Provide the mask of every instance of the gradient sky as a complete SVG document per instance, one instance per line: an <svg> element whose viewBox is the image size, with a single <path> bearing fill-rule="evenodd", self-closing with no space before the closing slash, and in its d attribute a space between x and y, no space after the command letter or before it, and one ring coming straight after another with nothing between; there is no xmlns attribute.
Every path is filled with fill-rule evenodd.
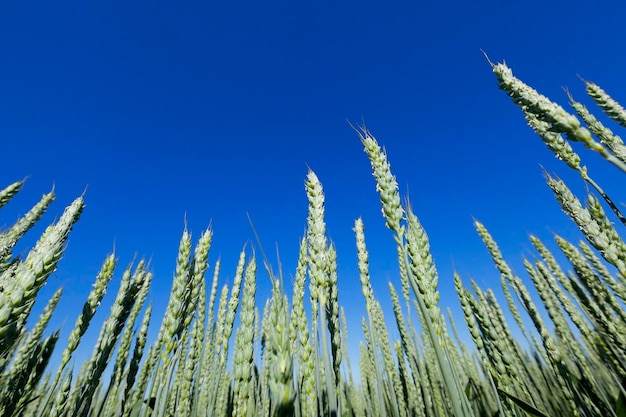
<svg viewBox="0 0 626 417"><path fill-rule="evenodd" d="M245 243L258 248L245 213L250 215L275 268L275 246L279 248L284 275L290 280L295 270L298 244L306 226L307 202L303 184L309 167L317 173L325 188L328 232L338 249L340 300L349 313L352 343L357 341L364 304L360 292L352 227L358 215L364 218L375 293L388 306L388 279L399 285L393 239L382 218L369 163L349 122L365 123L386 150L403 193L409 192L415 210L430 236L433 255L440 274L442 305L459 312L451 278L454 270L486 287L498 288L497 272L472 225L473 217L484 222L508 259L521 274L521 255L532 255L527 237L530 232L550 243L553 232L577 241L577 228L562 214L545 183L542 168L567 180L575 191L584 192L584 184L554 157L526 125L518 108L499 88L481 49L494 61L506 60L517 76L564 106L568 102L562 87L567 86L578 99L588 103L579 75L604 87L613 97L626 103L625 6L620 0L578 1L391 1L195 1L112 1L4 2L0 5L0 139L4 155L0 171L1 187L28 176L25 188L2 212L1 225L8 226L54 186L58 197L39 227L29 234L20 248L26 252L46 224L52 222L72 200L86 190L86 209L71 236L65 258L41 296L46 297L61 284L66 290L56 317L68 333L106 255L115 247L120 266L99 317L106 316L123 268L136 256L150 258L155 277L151 294L155 309L153 328L157 328L170 288L180 236L186 221L196 240L211 222L215 235L209 261L222 257L222 282L232 281L238 254ZM591 174L618 201L623 201L624 180L617 170L577 146ZM261 307L269 291L269 281L260 273L257 303Z"/></svg>

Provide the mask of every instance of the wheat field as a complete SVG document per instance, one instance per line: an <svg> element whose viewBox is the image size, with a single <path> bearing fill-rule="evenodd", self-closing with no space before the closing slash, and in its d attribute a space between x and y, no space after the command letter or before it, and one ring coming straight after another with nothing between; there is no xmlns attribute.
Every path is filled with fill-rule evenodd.
<svg viewBox="0 0 626 417"><path fill-rule="evenodd" d="M561 207L580 230L584 239L573 243L557 235L549 245L531 235L534 257L523 260L525 276L518 276L503 257L496 242L483 223L475 220L475 227L499 273L507 305L501 304L493 291L455 273L453 280L464 317L445 317L439 298L439 278L429 247L429 239L412 207L403 200L386 154L367 128L356 129L371 166L386 225L395 240L400 275L388 285L394 309L384 312L371 287L365 227L361 218L353 222L360 280L367 315L362 318L363 338L358 359L348 357L346 313L338 300L337 252L326 232L323 185L312 170L304 180L308 206L307 230L301 241L291 294L286 293L282 277L266 269L272 281L272 295L262 306L255 303L258 269L268 264L243 247L231 286L220 281L220 262L209 268L208 259L214 233L207 228L195 242L187 229L181 236L169 300L155 341L147 337L153 318L148 296L153 274L142 259L120 271L115 253L107 255L67 340L59 340L59 329L48 330L48 323L62 297L62 288L56 291L38 317L31 315L38 294L62 258L69 235L84 209L84 196L79 196L41 236L27 255L17 256L12 251L25 233L35 225L54 201L54 192L47 193L31 210L0 235L0 416L108 417L113 416L300 416L364 417L453 416L626 416L626 244L621 236L626 220L615 203L592 178L570 142L580 142L626 173L626 148L622 140L569 94L571 113L519 80L505 64L490 64L501 88L522 111L529 125L553 153L588 184L590 192L582 202L561 179L546 174L547 184ZM626 110L595 83L584 82L589 97L609 119L626 128ZM119 279L119 289L103 324L92 320L112 279ZM0 208L17 195L25 181L17 181L0 191ZM100 325L99 335L93 347L80 342L90 325ZM84 363L70 366L78 349L93 352ZM466 325L474 345L463 343L456 330ZM58 367L48 366L54 349L62 353ZM388 329L386 319L394 317L396 329Z"/></svg>

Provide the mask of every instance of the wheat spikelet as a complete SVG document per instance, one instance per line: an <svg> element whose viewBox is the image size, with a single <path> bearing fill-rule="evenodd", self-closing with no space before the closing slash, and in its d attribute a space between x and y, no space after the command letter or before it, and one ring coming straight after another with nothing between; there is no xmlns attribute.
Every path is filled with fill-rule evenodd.
<svg viewBox="0 0 626 417"><path fill-rule="evenodd" d="M513 76L511 69L504 64L492 64L492 68L494 73L498 79L500 88L508 93L512 100L526 112L532 114L541 121L548 124L548 129L555 133L565 133L570 140L575 141L580 141L591 147L594 142L590 133L586 128L582 127L580 123L576 117L566 112L562 107L557 104L552 102L546 97L540 94L517 78Z"/></svg>
<svg viewBox="0 0 626 417"><path fill-rule="evenodd" d="M361 217L354 222L354 230L356 239L357 257L358 261L359 277L361 285L361 290L365 299L368 318L367 322L363 321L364 329L367 325L367 333L372 337L374 322L373 314L375 298L372 286L370 281L369 266L369 255L366 248L364 231L364 227ZM382 377L381 367L373 350L375 346L371 340L367 345L368 351L372 350L370 361L373 369L376 373L376 379L381 381ZM377 398L377 403L381 406L383 405L382 394L378 391ZM383 413L381 408L381 414Z"/></svg>
<svg viewBox="0 0 626 417"><path fill-rule="evenodd" d="M143 262L140 262L133 274L130 265L123 274L121 284L111 309L111 313L102 326L100 333L91 357L86 363L81 371L78 383L72 395L72 416L84 416L90 409L99 381L108 363L136 299L137 293L140 289L146 276L143 266Z"/></svg>
<svg viewBox="0 0 626 417"><path fill-rule="evenodd" d="M67 401L68 400L71 387L72 378L72 374L70 371L64 378L59 391L54 399L54 403L51 408L50 413L50 417L62 417L64 414Z"/></svg>
<svg viewBox="0 0 626 417"><path fill-rule="evenodd" d="M586 342L588 347L593 349L592 335L593 331L575 303L569 298L567 294L573 295L574 291L569 282L569 280L556 261L554 257L542 243L536 237L532 236L530 238L533 245L539 251L547 266L551 274L547 273L547 271L541 272L544 278L546 283L570 318ZM554 236L559 246L563 246L565 241L560 236ZM563 289L557 284L563 285Z"/></svg>
<svg viewBox="0 0 626 417"><path fill-rule="evenodd" d="M247 266L245 276L240 316L241 324L237 331L235 341L235 349L233 361L233 371L234 385L233 389L234 401L234 414L243 417L253 414L253 409L249 409L249 403L251 387L250 383L252 378L254 358L255 299L256 287L256 262L253 257Z"/></svg>
<svg viewBox="0 0 626 417"><path fill-rule="evenodd" d="M387 227L394 231L394 240L396 241L402 280L408 280L408 284L403 281L403 290L410 284L416 299L418 314L422 320L426 335L433 347L438 370L445 381L444 387L455 414L472 416L473 412L464 393L454 377L451 363L443 341L440 336L442 331L441 326L446 325L439 322L438 307L436 303L438 296L436 289L436 275L433 264L428 262L429 254L419 252L426 248L423 237L419 230L421 227L416 217L410 213L410 206L407 215L407 220L411 230L406 243L404 237L405 229L401 224L403 217L403 210L400 204L397 182L391 172L386 156L372 136L364 129L360 137L373 169L377 184L377 190L380 196ZM417 285L417 280L426 280L430 282L430 287L424 297ZM416 276L412 264L419 265L426 268L429 272L427 276ZM419 254L420 259L416 258L410 259L409 251L413 249L412 255ZM423 266L420 262L426 262Z"/></svg>
<svg viewBox="0 0 626 417"><path fill-rule="evenodd" d="M329 283L327 273L328 260L327 257L327 243L325 233L326 226L324 220L324 196L321 183L313 171L309 171L305 185L309 204L309 214L307 222L307 236L309 257L310 290L313 306L313 316L317 316L317 312L318 308L326 308L329 290Z"/></svg>
<svg viewBox="0 0 626 417"><path fill-rule="evenodd" d="M205 288L205 274L209 266L208 263L208 257L213 235L211 230L207 229L201 236L194 251L194 255L192 264L190 281L191 289L189 295L189 301L184 314L183 328L188 328L191 322L197 304L200 297L205 297L205 295L200 291Z"/></svg>
<svg viewBox="0 0 626 417"><path fill-rule="evenodd" d="M300 413L303 415L314 415L317 411L317 392L315 384L315 360L313 356L313 350L310 343L310 338L308 322L304 307L304 303L306 274L308 263L307 244L307 240L303 238L300 244L299 257L293 287L291 322L291 329L290 333L292 350L296 355L299 366L298 373L300 374L299 383L301 389L299 398L300 406Z"/></svg>
<svg viewBox="0 0 626 417"><path fill-rule="evenodd" d="M607 223L599 223L588 209L583 207L579 200L576 198L563 181L552 178L548 174L548 186L551 188L563 210L577 225L591 245L598 250L607 261L617 267L619 273L626 276L626 258L624 258L624 243L614 231L614 229Z"/></svg>
<svg viewBox="0 0 626 417"><path fill-rule="evenodd" d="M191 235L185 226L180 242L176 264L176 270L168 303L158 337L159 342L163 344L162 359L167 367L170 361L170 355L176 347L179 339L184 328L184 319L183 315L187 308L190 290L189 286L190 278Z"/></svg>
<svg viewBox="0 0 626 417"><path fill-rule="evenodd" d="M568 94L570 100L570 104L585 123L593 134L600 139L600 142L609 148L617 158L626 163L626 148L623 141L619 136L614 134L611 130L607 128L599 121L595 117L583 104L574 100L572 96Z"/></svg>
<svg viewBox="0 0 626 417"><path fill-rule="evenodd" d="M0 208L4 207L21 189L24 184L25 180L20 180L22 181L17 181L11 184L0 191Z"/></svg>
<svg viewBox="0 0 626 417"><path fill-rule="evenodd" d="M335 377L335 382L338 389L340 388L341 380L340 368L342 359L342 341L341 330L339 320L339 311L338 290L337 281L338 283L337 266L337 256L335 247L331 244L328 250L328 262L329 298L327 306L327 311L328 317L327 321L331 344L331 351L333 362L333 369Z"/></svg>
<svg viewBox="0 0 626 417"><path fill-rule="evenodd" d="M5 415L9 416L14 414L21 404L29 400L33 387L27 387L28 382L32 378L35 371L35 366L40 359L38 349L41 343L41 338L46 327L60 299L62 291L60 289L55 292L42 312L38 321L34 327L21 342L12 360L11 365L7 371L0 376L2 387L0 402L0 415ZM38 379L32 382L33 385L39 382Z"/></svg>
<svg viewBox="0 0 626 417"><path fill-rule="evenodd" d="M148 305L144 314L136 339L132 357L130 361L126 378L126 384L123 397L124 399L121 404L121 415L125 415L125 406L132 398L132 391L146 344L147 338L147 334L151 317L152 309L152 305Z"/></svg>
<svg viewBox="0 0 626 417"><path fill-rule="evenodd" d="M407 409L402 390L401 382L391 348L392 343L389 337L388 331L386 327L383 311L378 301L373 301L373 311L374 327L377 341L376 343L381 347L384 369L384 371L387 375L390 383L386 393L391 403L392 414L397 416L406 417Z"/></svg>
<svg viewBox="0 0 626 417"><path fill-rule="evenodd" d="M92 289L90 292L81 312L68 338L67 344L62 354L61 362L54 381L58 381L65 367L69 362L73 353L78 346L82 337L86 331L106 291L108 284L112 278L117 261L114 254L110 254L105 260L97 276Z"/></svg>
<svg viewBox="0 0 626 417"><path fill-rule="evenodd" d="M239 304L239 300L242 280L243 281L246 256L244 247L240 254L233 283L233 286L231 290L231 295L228 301L224 324L220 333L221 341L220 339L220 344L224 352L227 353L229 340L232 333L237 308ZM223 355L222 363L226 359Z"/></svg>
<svg viewBox="0 0 626 417"><path fill-rule="evenodd" d="M439 293L437 289L438 275L429 248L430 248L428 238L424 229L419 222L409 206L407 213L408 228L406 233L407 245L411 272L410 277L413 288L419 289L419 297L423 300L429 319L435 328L438 334L440 334L442 324L439 319L440 314L440 310L438 306L439 298Z"/></svg>
<svg viewBox="0 0 626 417"><path fill-rule="evenodd" d="M417 348L415 339L410 336L405 320L397 293L393 285L390 281L388 284L391 296L392 304L396 322L400 337L401 345L405 354L408 359L412 374L417 374L418 349Z"/></svg>
<svg viewBox="0 0 626 417"><path fill-rule="evenodd" d="M584 255L591 264L600 278L606 283L622 301L626 301L626 279L620 275L621 280L616 279L609 271L607 267L599 258L588 245L581 241L577 244Z"/></svg>
<svg viewBox="0 0 626 417"><path fill-rule="evenodd" d="M78 219L84 207L84 202L82 196L75 200L65 210L58 222L46 229L34 247L23 262L19 262L11 272L10 276L6 277L4 272L2 281L3 289L0 306L0 358L6 355L10 339L16 336L22 328L34 304L37 293L54 270L63 253L67 239L73 225Z"/></svg>
<svg viewBox="0 0 626 417"><path fill-rule="evenodd" d="M7 232L0 234L0 265L8 262L11 257L11 250L22 236L34 225L39 221L51 203L54 201L55 197L54 191L44 194L38 203L29 210L29 212L16 222ZM5 269L0 267L0 270Z"/></svg>
<svg viewBox="0 0 626 417"><path fill-rule="evenodd" d="M590 131L581 125L578 119L564 110L561 106L553 102L530 87L517 78L513 76L511 69L504 64L491 64L494 73L498 79L500 88L508 93L516 105L521 108L530 124L543 138L543 132L547 133L547 137L555 138L552 134L565 134L570 141L582 142L586 147L599 153L607 160L626 172L626 164L616 158L600 143L594 140Z"/></svg>
<svg viewBox="0 0 626 417"><path fill-rule="evenodd" d="M125 325L114 364L109 385L104 396L106 399L100 408L112 410L122 406L118 399L120 386L124 378L126 371L126 366L130 352L131 344L136 332L134 328L137 319L146 299L152 278L152 274L144 270L144 263L143 261L138 264L137 269L133 280L137 289L137 295ZM117 411L116 414L121 414L121 411Z"/></svg>
<svg viewBox="0 0 626 417"><path fill-rule="evenodd" d="M214 270L208 304L207 308L208 310L208 321L207 319L208 326L207 330L208 334L206 336L210 336L211 344L213 344L214 339L214 320L215 322L214 311L215 303L217 292L219 278L219 274L221 265L221 260L218 258L215 263ZM209 340L209 337L205 338Z"/></svg>
<svg viewBox="0 0 626 417"><path fill-rule="evenodd" d="M183 416L187 416L191 414L193 405L192 402L197 376L200 365L200 359L202 352L202 348L204 341L204 324L206 316L206 292L204 276L204 272L201 273L202 278L198 283L200 288L198 289L199 295L196 304L197 309L191 313L195 317L190 335L189 350L183 365L179 368L182 378L179 388L179 399L176 405L176 414Z"/></svg>
<svg viewBox="0 0 626 417"><path fill-rule="evenodd" d="M266 367L268 371L268 381L270 397L271 416L286 416L293 415L296 395L293 384L293 362L291 353L289 311L287 298L283 293L280 282L274 278L271 303L268 313L267 326L264 335L266 350Z"/></svg>
<svg viewBox="0 0 626 417"><path fill-rule="evenodd" d="M390 166L385 153L380 147L377 142L368 130L363 127L358 133L372 167L373 173L377 183L377 190L380 194L380 198L387 227L396 233L396 240L402 236L404 230L401 224L403 217L403 210L401 206L397 182L395 176L391 173Z"/></svg>
<svg viewBox="0 0 626 417"><path fill-rule="evenodd" d="M365 342L360 341L360 369L362 384L365 385L367 407L374 416L382 417L387 415L385 405L384 393L382 387L383 381L379 366L375 365L376 355L369 327L364 317L362 319L362 326Z"/></svg>
<svg viewBox="0 0 626 417"><path fill-rule="evenodd" d="M610 118L619 123L622 127L626 127L626 110L600 87L596 83L585 81L586 89L589 95L603 110Z"/></svg>
<svg viewBox="0 0 626 417"><path fill-rule="evenodd" d="M34 363L30 364L31 372L21 395L23 395L17 405L17 408L21 410L28 404L29 397L28 393L34 393L43 376L59 338L60 330L55 330L54 332L37 345L33 353ZM42 383L41 381L42 386L47 386L47 377ZM35 399L34 405L36 408L38 399Z"/></svg>

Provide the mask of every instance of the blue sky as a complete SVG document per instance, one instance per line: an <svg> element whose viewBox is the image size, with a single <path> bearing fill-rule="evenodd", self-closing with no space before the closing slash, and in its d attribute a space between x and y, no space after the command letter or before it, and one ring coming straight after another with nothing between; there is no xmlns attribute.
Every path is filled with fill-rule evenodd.
<svg viewBox="0 0 626 417"><path fill-rule="evenodd" d="M494 61L506 60L517 76L558 102L566 105L565 85L581 100L586 100L578 75L598 83L617 99L626 102L624 42L626 6L621 1L426 2L318 1L216 2L208 1L4 2L0 5L0 136L4 155L0 175L3 185L28 176L24 191L3 211L0 223L8 226L54 185L58 198L39 228L29 234L23 250L33 243L39 231L86 189L87 209L72 234L64 260L42 296L63 284L66 294L57 315L68 332L105 257L115 246L122 270L135 256L151 258L155 278L151 295L158 315L167 301L179 239L186 221L195 238L211 223L215 234L210 260L222 259L222 282L231 281L239 251L254 236L247 219L248 212L275 267L274 247L278 245L285 277L293 277L299 241L306 225L307 203L303 184L309 166L325 186L328 232L338 249L340 296L357 333L364 303L360 297L352 226L358 215L364 219L376 295L386 301L388 279L398 283L395 251L391 234L384 226L369 164L357 136L347 123L365 123L386 150L403 193L409 192L414 209L428 232L441 280L442 306L458 308L452 284L453 269L485 286L498 287L496 271L472 226L473 216L487 225L506 256L521 274L521 255L530 253L529 232L549 241L553 232L577 240L577 229L564 217L544 182L541 167L564 178L580 193L585 188L527 127L518 108L500 90L481 49ZM577 146L593 177L619 202L624 183L617 170ZM262 275L258 299L261 306L270 287Z"/></svg>

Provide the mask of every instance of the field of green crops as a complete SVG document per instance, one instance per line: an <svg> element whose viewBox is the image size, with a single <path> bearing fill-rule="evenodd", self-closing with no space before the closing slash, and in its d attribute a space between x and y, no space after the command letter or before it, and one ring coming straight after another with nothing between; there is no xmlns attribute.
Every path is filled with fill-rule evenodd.
<svg viewBox="0 0 626 417"><path fill-rule="evenodd" d="M336 252L325 231L323 187L312 170L305 181L309 209L306 236L302 239L292 292L286 294L281 277L268 272L273 282L272 297L263 305L255 305L257 269L266 263L242 250L232 285L221 284L219 261L209 269L207 261L213 234L208 228L195 243L186 229L181 238L169 300L163 319L151 317L152 308L146 301L153 275L143 260L118 273L115 254L107 256L68 339L59 341L59 330L47 331L47 325L62 296L59 288L38 317L31 315L38 293L61 259L70 232L84 208L83 196L77 198L23 257L12 253L19 240L39 220L55 198L52 191L0 236L0 416L105 416L333 416L393 417L424 416L626 416L626 245L619 232L626 224L618 206L590 176L569 142L580 142L626 173L626 148L619 137L597 120L584 105L570 97L571 114L517 79L505 64L491 65L501 88L523 112L528 124L558 158L580 174L591 192L581 202L560 179L546 175L547 181L564 213L578 226L587 241L570 242L558 236L548 245L531 235L535 256L524 260L525 277L514 274L486 228L477 221L474 225L499 271L507 305L500 305L493 291L454 275L454 282L464 317L445 318L439 300L438 277L429 249L428 235L408 204L404 204L384 151L366 127L356 129L371 165L386 224L396 243L400 275L389 286L394 310L385 312L373 294L368 268L368 253L363 223L359 218L354 224L360 281L368 315L361 320L364 334L358 358L348 358L345 312L338 302ZM94 347L80 344L113 276L122 276L119 289ZM588 95L607 117L626 128L626 111L598 86L585 81ZM24 182L19 180L0 191L0 208L19 192ZM77 349L92 350L91 357L74 369L70 365ZM466 346L457 334L457 326L467 326L474 345ZM59 366L48 366L54 348L62 353ZM147 335L152 322L162 323L153 342ZM398 329L387 329L390 317ZM556 244L558 256L547 248Z"/></svg>

